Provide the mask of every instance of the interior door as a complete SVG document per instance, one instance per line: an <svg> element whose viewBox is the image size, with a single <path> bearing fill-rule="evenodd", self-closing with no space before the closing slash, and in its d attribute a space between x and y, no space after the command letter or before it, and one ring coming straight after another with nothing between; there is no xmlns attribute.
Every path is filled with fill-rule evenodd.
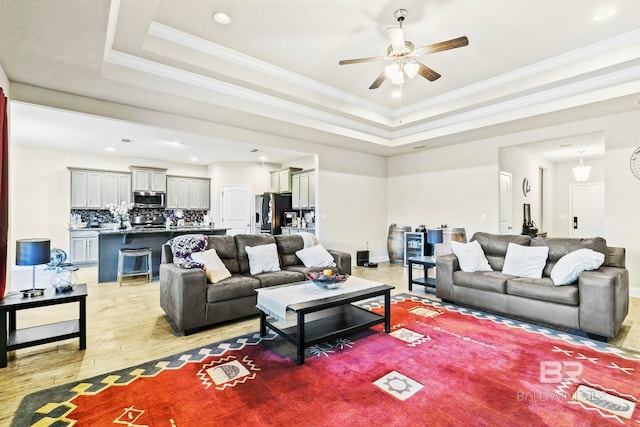
<svg viewBox="0 0 640 427"><path fill-rule="evenodd" d="M223 228L229 228L227 235L250 233L251 229L251 190L249 185L240 184L238 185L222 185L221 218Z"/></svg>
<svg viewBox="0 0 640 427"><path fill-rule="evenodd" d="M605 233L605 188L604 183L590 183L586 184L575 184L571 185L571 237L592 237L597 236L604 237Z"/></svg>
<svg viewBox="0 0 640 427"><path fill-rule="evenodd" d="M512 223L513 219L512 192L512 174L504 171L500 171L499 186L499 234L513 234L513 228Z"/></svg>

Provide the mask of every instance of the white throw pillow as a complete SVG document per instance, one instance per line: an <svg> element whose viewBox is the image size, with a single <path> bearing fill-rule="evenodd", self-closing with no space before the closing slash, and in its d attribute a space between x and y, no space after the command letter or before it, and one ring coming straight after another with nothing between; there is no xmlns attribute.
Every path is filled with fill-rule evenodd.
<svg viewBox="0 0 640 427"><path fill-rule="evenodd" d="M583 271L594 270L598 268L604 263L605 257L602 253L591 249L583 248L571 252L565 255L556 263L551 272L550 276L556 286L571 284L576 281L578 277Z"/></svg>
<svg viewBox="0 0 640 427"><path fill-rule="evenodd" d="M281 271L280 267L276 244L272 243L273 244L260 245L251 247L245 245L245 249L248 255L250 270L250 274L253 275L265 272L272 272Z"/></svg>
<svg viewBox="0 0 640 427"><path fill-rule="evenodd" d="M206 274L209 281L214 284L231 276L231 274L223 262L219 257L215 249L214 248L201 252L192 253L191 258L195 261L203 265Z"/></svg>
<svg viewBox="0 0 640 427"><path fill-rule="evenodd" d="M463 243L452 240L451 245L452 252L457 256L461 270L465 272L493 271L485 256L481 246L476 240L468 243Z"/></svg>
<svg viewBox="0 0 640 427"><path fill-rule="evenodd" d="M519 277L534 278L541 278L548 256L549 248L545 246L524 246L513 243L509 243L506 254L502 273Z"/></svg>
<svg viewBox="0 0 640 427"><path fill-rule="evenodd" d="M296 252L296 256L301 260L306 267L336 267L333 257L321 244L317 244L317 245L300 250Z"/></svg>

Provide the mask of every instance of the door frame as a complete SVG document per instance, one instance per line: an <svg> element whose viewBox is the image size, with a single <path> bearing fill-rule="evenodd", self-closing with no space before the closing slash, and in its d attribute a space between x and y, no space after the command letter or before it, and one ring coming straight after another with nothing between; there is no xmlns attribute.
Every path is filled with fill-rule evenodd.
<svg viewBox="0 0 640 427"><path fill-rule="evenodd" d="M503 209L502 208L506 201L502 201L502 193L500 190L500 186L502 182L502 177L508 177L510 182L510 199L508 205L508 210L510 218L507 230L505 232L507 234L513 234L513 177L512 173L504 171L499 171L499 206L498 231L501 235L503 232L501 229L501 223L504 221L501 217Z"/></svg>

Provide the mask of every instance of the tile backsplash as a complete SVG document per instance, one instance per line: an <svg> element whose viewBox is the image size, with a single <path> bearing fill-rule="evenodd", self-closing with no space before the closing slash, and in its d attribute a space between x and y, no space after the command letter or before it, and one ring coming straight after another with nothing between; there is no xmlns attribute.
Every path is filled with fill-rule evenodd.
<svg viewBox="0 0 640 427"><path fill-rule="evenodd" d="M109 223L113 222L113 217L109 210L96 210L72 209L70 213L72 215L80 215L82 222L87 222L96 220L100 223ZM163 216L165 218L173 213L173 209L155 209L133 208L129 216ZM206 211L196 210L187 210L181 209L184 215L183 219L187 222L202 222L205 215L206 215Z"/></svg>

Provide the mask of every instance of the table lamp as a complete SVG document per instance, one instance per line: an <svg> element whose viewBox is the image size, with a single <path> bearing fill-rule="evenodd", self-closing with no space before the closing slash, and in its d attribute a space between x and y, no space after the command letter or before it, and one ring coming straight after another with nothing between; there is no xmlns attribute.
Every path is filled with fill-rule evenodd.
<svg viewBox="0 0 640 427"><path fill-rule="evenodd" d="M433 247L432 256L436 256L435 245L438 244L443 243L443 231L440 227L439 229L428 229L427 232L427 243L432 245Z"/></svg>
<svg viewBox="0 0 640 427"><path fill-rule="evenodd" d="M16 265L33 267L32 274L32 288L30 289L22 290L23 297L30 297L39 296L44 294L44 289L35 289L35 270L37 265L47 264L50 260L50 239L31 238L33 239L22 239L16 241Z"/></svg>

